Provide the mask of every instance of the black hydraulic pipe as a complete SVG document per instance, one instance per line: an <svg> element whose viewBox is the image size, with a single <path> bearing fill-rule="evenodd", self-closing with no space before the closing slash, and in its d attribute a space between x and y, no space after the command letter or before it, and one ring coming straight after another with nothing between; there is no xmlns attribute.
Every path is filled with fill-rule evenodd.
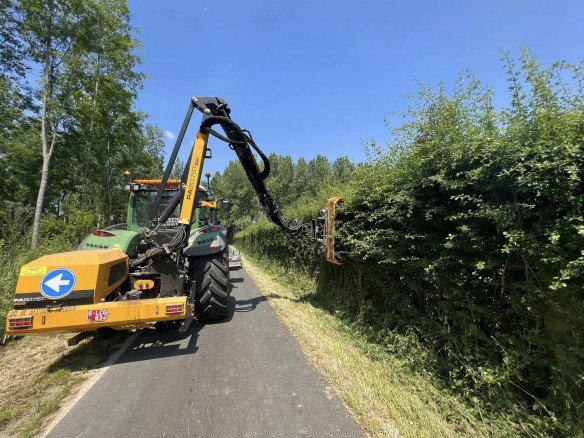
<svg viewBox="0 0 584 438"><path fill-rule="evenodd" d="M182 187L181 187L172 199L167 207L158 219L158 224L162 224L166 222L175 209L179 204L181 200L183 195L183 191Z"/></svg>
<svg viewBox="0 0 584 438"><path fill-rule="evenodd" d="M270 194L264 182L270 171L269 159L242 130L235 122L228 117L218 116L209 116L204 118L200 127L200 131L205 133L211 131L211 127L218 123L221 126L240 161L249 180L257 194L261 204L266 210L266 214L270 220L284 230L290 232L296 232L301 230L306 225L300 221L289 221L285 219L279 207ZM264 164L264 169L260 172L257 163L249 146L249 143L258 152Z"/></svg>
<svg viewBox="0 0 584 438"><path fill-rule="evenodd" d="M270 170L270 163L268 158L250 138L246 137L243 131L238 124L228 117L216 116L206 117L201 124L201 131L213 131L209 128L215 124L219 124L226 134L228 139L235 149L240 148L249 149L248 142L252 147L260 156L263 164L263 170L258 174L263 181L269 176Z"/></svg>
<svg viewBox="0 0 584 438"><path fill-rule="evenodd" d="M167 182L169 178L187 129L195 107L193 99L191 99L190 105L185 116L183 123L180 130L168 163L166 167L164 175L158 190L153 204L150 211L147 224L149 228L162 198L163 192L166 187Z"/></svg>

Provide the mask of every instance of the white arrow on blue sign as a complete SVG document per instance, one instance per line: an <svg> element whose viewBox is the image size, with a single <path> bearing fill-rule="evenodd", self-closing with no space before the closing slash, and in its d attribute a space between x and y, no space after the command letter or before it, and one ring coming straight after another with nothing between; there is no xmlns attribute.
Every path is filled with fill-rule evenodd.
<svg viewBox="0 0 584 438"><path fill-rule="evenodd" d="M69 294L74 288L76 280L75 276L72 271L60 268L62 269L56 269L48 273L42 278L40 286L41 294L47 298L52 299L57 299L62 298Z"/></svg>

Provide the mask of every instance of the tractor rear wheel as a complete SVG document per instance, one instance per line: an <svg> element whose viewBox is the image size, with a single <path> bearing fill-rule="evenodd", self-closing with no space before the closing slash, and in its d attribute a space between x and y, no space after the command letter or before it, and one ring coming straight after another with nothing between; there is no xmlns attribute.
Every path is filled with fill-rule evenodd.
<svg viewBox="0 0 584 438"><path fill-rule="evenodd" d="M208 320L214 320L226 318L229 313L229 300L231 288L229 274L228 250L226 246L224 251L205 256L193 257L190 259L191 269L191 297L194 297L195 305L195 313L198 318Z"/></svg>

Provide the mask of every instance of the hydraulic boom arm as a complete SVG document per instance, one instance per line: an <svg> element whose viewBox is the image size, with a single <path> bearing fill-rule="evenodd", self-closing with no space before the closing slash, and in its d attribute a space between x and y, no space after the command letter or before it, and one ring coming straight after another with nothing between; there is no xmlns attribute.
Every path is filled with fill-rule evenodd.
<svg viewBox="0 0 584 438"><path fill-rule="evenodd" d="M270 194L265 184L266 179L270 173L270 164L268 158L256 144L249 131L243 129L230 118L230 109L225 101L216 97L193 97L179 133L150 213L149 227L162 198L163 191L169 178L194 110L198 109L203 116L191 153L182 176L183 190L179 191L168 207L158 219L158 223L164 223L180 202L179 230L173 240L163 249L167 252L180 251L186 244L190 229L190 224L195 206L197 191L200 183L204 161L207 156L207 147L209 134L229 144L230 148L234 150L269 219L286 232L308 234L323 244L327 260L333 263L339 263L334 256L333 242L334 210L339 198L330 199L321 217L310 221L288 220L284 217L280 208ZM254 157L254 150L262 160L262 170ZM223 135L214 129L217 125L221 127ZM145 261L138 259L136 265Z"/></svg>

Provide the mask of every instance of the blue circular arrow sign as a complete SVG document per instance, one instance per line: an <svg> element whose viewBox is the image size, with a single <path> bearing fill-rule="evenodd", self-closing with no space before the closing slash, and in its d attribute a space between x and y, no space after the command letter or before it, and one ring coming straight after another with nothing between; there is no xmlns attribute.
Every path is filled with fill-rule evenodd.
<svg viewBox="0 0 584 438"><path fill-rule="evenodd" d="M64 297L70 293L75 285L76 279L72 271L60 268L62 269L56 269L46 274L41 280L40 287L41 294L47 298L52 299L59 299Z"/></svg>

